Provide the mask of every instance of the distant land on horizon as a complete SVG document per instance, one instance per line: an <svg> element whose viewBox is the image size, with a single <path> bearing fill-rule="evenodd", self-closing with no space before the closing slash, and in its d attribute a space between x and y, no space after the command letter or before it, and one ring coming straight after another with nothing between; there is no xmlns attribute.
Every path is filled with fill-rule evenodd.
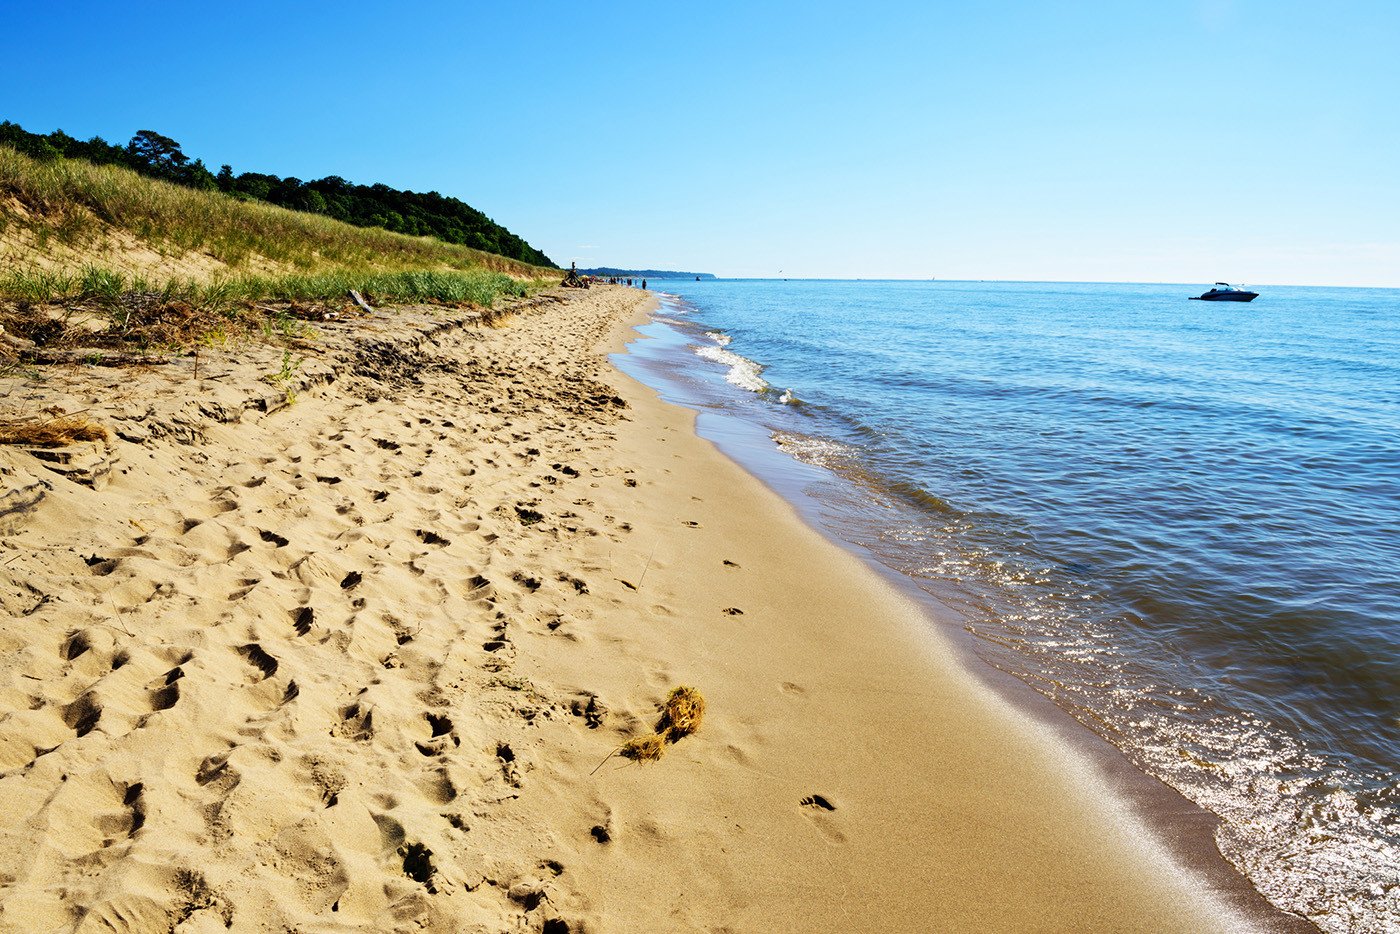
<svg viewBox="0 0 1400 934"><path fill-rule="evenodd" d="M687 278L716 279L715 275L710 273L656 270L621 269L608 267L600 267L578 270L579 274L604 277L641 277L659 279Z"/></svg>

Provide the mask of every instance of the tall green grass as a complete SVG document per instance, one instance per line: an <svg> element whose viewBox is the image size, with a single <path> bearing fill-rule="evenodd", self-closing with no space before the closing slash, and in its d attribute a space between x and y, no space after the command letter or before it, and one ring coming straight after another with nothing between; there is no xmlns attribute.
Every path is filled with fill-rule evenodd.
<svg viewBox="0 0 1400 934"><path fill-rule="evenodd" d="M128 169L67 159L39 161L0 145L0 229L15 225L32 229L41 245L50 237L72 247L100 244L108 230L123 231L156 248L210 255L232 271L278 266L289 272L315 273L332 268L399 270L409 268L484 270L527 278L553 275L556 271L428 237L414 237L378 229L357 227L320 215L293 211L259 202L241 201L216 191L199 191L143 177ZM9 198L23 207L23 212L14 210Z"/></svg>
<svg viewBox="0 0 1400 934"><path fill-rule="evenodd" d="M341 301L353 288L373 303L399 304L410 303L468 304L489 307L500 297L524 297L531 291L553 282L553 278L524 280L486 269L385 271L370 269L338 269L312 273L266 276L239 276L203 281L179 278L152 280L99 267L87 267L78 271L23 270L0 275L0 296L33 303L81 301L100 306L137 294L218 310L248 301Z"/></svg>
<svg viewBox="0 0 1400 934"><path fill-rule="evenodd" d="M438 240L349 225L330 218L157 181L123 168L63 159L42 162L0 146L0 232L27 231L38 255L0 272L0 327L39 346L186 346L214 334L292 338L298 310L269 308L265 304L315 302L339 306L353 288L373 304L469 304L489 309L499 298L519 296L557 281L557 271ZM179 258L183 268L208 270L189 277L133 273L149 266L146 249ZM63 244L68 251L52 250L53 240ZM204 254L218 262L197 261Z"/></svg>
<svg viewBox="0 0 1400 934"><path fill-rule="evenodd" d="M339 270L307 275L293 275L269 278L253 277L234 280L227 285L235 295L252 299L310 300L332 296L344 296L351 288L360 291L370 302L403 303L469 303L489 308L498 297L517 297L526 295L529 288L527 284L504 274L487 270L461 271L438 271L426 270L390 272L363 270Z"/></svg>

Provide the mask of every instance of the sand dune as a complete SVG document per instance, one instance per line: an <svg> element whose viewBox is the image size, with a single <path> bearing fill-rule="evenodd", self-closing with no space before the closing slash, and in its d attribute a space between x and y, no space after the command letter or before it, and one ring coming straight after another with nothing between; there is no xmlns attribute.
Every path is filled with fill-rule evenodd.
<svg viewBox="0 0 1400 934"><path fill-rule="evenodd" d="M114 441L77 446L66 464L0 447L0 928L7 931L738 931L1243 930L1276 922L1172 859L1109 790L1096 768L966 674L915 609L858 562L805 529L787 506L693 435L689 413L665 406L605 363L646 301L630 289L598 289L525 307L500 328L459 312L419 309L326 326L290 380L277 380L283 351L245 347L204 354L196 381L190 361L139 372L83 368L8 389L7 406L80 410L114 430ZM649 765L609 757L625 739L653 731L657 705L677 683L698 686L709 702L705 726Z"/></svg>

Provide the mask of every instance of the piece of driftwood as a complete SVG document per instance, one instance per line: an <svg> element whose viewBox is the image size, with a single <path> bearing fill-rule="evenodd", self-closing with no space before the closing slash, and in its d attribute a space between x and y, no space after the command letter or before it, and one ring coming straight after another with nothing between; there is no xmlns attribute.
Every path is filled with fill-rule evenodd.
<svg viewBox="0 0 1400 934"><path fill-rule="evenodd" d="M36 346L33 342L18 336L6 332L3 327L0 327L0 343L13 349L19 351L26 351L31 350Z"/></svg>
<svg viewBox="0 0 1400 934"><path fill-rule="evenodd" d="M348 293L350 298L359 308L368 313L372 313L375 311L358 292L352 289Z"/></svg>
<svg viewBox="0 0 1400 934"><path fill-rule="evenodd" d="M581 277L576 270L576 264L571 263L571 267L561 282L561 286L568 288L581 288L585 289L589 288L589 283L586 277Z"/></svg>

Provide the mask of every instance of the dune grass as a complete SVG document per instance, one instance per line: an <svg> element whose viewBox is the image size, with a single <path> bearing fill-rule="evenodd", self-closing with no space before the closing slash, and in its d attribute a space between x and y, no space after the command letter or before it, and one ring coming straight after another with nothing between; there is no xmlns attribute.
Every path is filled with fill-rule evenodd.
<svg viewBox="0 0 1400 934"><path fill-rule="evenodd" d="M488 307L499 297L521 297L553 278L524 280L486 269L445 270L419 269L388 271L366 268L331 269L313 273L219 277L204 281L189 278L151 279L91 265L75 271L20 270L0 275L0 297L33 303L81 300L98 304L117 301L133 293L155 295L167 301L182 301L203 308L222 308L241 301L301 301L341 299L353 288L373 301L389 304L415 303L466 304Z"/></svg>
<svg viewBox="0 0 1400 934"><path fill-rule="evenodd" d="M322 215L294 211L259 202L239 200L216 191L200 191L144 177L128 169L67 159L39 161L0 145L0 229L15 224L31 228L41 243L51 237L66 245L79 247L99 242L109 230L125 231L144 243L168 250L205 254L230 269L269 263L306 273L334 267L389 269L417 268L478 269L529 278L556 274L553 270L428 237L414 237L375 228L356 227Z"/></svg>
<svg viewBox="0 0 1400 934"><path fill-rule="evenodd" d="M501 298L520 297L557 281L557 271L439 240L350 225L330 218L153 180L124 168L64 159L40 162L0 145L0 234L34 251L0 271L0 326L16 337L42 347L131 345L175 349L204 339L211 334L276 338L303 337L306 329L286 328L286 309L268 309L267 304L313 303L324 313L342 307L353 289L373 305L428 304L490 308ZM191 270L184 276L151 272L151 268ZM178 263L159 265L160 257L173 257Z"/></svg>

